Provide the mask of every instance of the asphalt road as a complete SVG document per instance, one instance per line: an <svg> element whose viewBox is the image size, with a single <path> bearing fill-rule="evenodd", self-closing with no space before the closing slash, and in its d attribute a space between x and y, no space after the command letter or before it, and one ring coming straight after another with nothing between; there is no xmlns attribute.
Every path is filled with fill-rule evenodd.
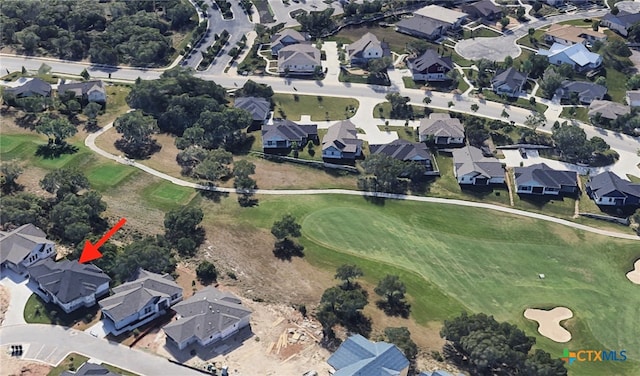
<svg viewBox="0 0 640 376"><path fill-rule="evenodd" d="M100 361L108 363L141 375L203 375L196 371L171 363L166 359L116 343L96 338L84 332L58 326L38 324L27 324L25 325L13 325L0 328L0 345L21 344L26 348L24 357L41 361L51 364L56 364L71 352L82 354L96 361Z"/></svg>

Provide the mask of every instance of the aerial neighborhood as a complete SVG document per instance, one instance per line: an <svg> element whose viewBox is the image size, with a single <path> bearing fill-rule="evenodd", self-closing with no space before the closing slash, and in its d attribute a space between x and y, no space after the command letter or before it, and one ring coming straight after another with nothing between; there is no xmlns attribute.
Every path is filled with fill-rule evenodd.
<svg viewBox="0 0 640 376"><path fill-rule="evenodd" d="M1 8L0 106L0 342L2 375L198 375L403 376L640 374L640 327L636 326L640 293L640 1L527 0L414 1L400 0L167 0L150 2L70 0L3 2ZM602 348L607 354L602 364L581 359L575 352Z"/></svg>

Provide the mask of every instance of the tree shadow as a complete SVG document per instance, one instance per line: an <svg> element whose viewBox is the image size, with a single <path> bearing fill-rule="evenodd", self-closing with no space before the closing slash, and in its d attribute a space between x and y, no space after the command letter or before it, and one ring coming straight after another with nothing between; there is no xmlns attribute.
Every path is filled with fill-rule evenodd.
<svg viewBox="0 0 640 376"><path fill-rule="evenodd" d="M76 153L79 149L78 147L71 145L67 143L57 144L51 142L45 145L38 145L35 155L47 159L54 159L59 157L65 154L72 154Z"/></svg>
<svg viewBox="0 0 640 376"><path fill-rule="evenodd" d="M365 337L369 337L372 331L372 320L368 317L364 315L361 311L357 311L351 318L343 320L343 324L348 331L358 333Z"/></svg>
<svg viewBox="0 0 640 376"><path fill-rule="evenodd" d="M291 261L292 257L304 257L304 246L301 245L292 240L285 238L286 239L279 240L275 243L273 251L274 256L283 261Z"/></svg>
<svg viewBox="0 0 640 376"><path fill-rule="evenodd" d="M31 130L34 130L36 125L37 117L35 114L29 113L25 113L24 116L18 117L15 118L16 125L20 126L19 127Z"/></svg>
<svg viewBox="0 0 640 376"><path fill-rule="evenodd" d="M238 202L241 207L253 207L258 205L258 199L254 198L253 194L249 194L245 193L246 194L239 194L238 197Z"/></svg>
<svg viewBox="0 0 640 376"><path fill-rule="evenodd" d="M411 305L404 301L400 301L393 303L391 303L385 300L376 300L376 306L380 309L384 311L386 315L391 316L397 317L408 318L411 310Z"/></svg>
<svg viewBox="0 0 640 376"><path fill-rule="evenodd" d="M222 198L227 198L229 195L229 193L212 190L200 190L200 195L204 198L212 201L216 203L220 203ZM213 188L213 185L210 186Z"/></svg>
<svg viewBox="0 0 640 376"><path fill-rule="evenodd" d="M151 155L161 150L161 146L156 140L152 140L149 142L141 146L131 143L126 142L124 139L120 139L114 142L114 146L119 150L125 153L127 158L136 159L149 159Z"/></svg>

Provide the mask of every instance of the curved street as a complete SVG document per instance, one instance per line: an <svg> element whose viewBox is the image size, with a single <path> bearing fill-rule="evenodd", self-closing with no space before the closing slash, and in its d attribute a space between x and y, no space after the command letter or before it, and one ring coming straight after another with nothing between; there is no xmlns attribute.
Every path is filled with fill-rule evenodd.
<svg viewBox="0 0 640 376"><path fill-rule="evenodd" d="M567 226L581 230L601 235L623 239L639 241L640 237L630 234L625 234L586 226L562 219L541 214L484 203L452 199L385 193L338 189L310 189L298 190L256 189L252 193L266 195L305 195L334 194L383 198L453 205L488 209L547 221ZM99 148L95 143L96 138L113 127L113 123L110 123L97 132L90 134L85 140L85 145L93 151L102 156L122 164L130 165L157 177L169 181L174 184L201 190L207 190L228 193L238 193L239 191L233 188L213 187L186 181L166 174L139 163L111 154Z"/></svg>

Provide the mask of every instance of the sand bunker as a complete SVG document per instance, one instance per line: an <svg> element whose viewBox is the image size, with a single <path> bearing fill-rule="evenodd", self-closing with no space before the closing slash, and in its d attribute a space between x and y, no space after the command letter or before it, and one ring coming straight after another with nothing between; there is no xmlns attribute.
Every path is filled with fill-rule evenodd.
<svg viewBox="0 0 640 376"><path fill-rule="evenodd" d="M634 266L634 270L631 271L626 274L627 278L633 283L636 284L640 284L640 259L635 262Z"/></svg>
<svg viewBox="0 0 640 376"><path fill-rule="evenodd" d="M524 313L525 318L536 321L539 323L538 332L542 335L556 342L563 343L571 340L571 333L564 328L560 326L560 322L574 316L571 310L565 307L556 307L549 311L538 309L527 309Z"/></svg>

